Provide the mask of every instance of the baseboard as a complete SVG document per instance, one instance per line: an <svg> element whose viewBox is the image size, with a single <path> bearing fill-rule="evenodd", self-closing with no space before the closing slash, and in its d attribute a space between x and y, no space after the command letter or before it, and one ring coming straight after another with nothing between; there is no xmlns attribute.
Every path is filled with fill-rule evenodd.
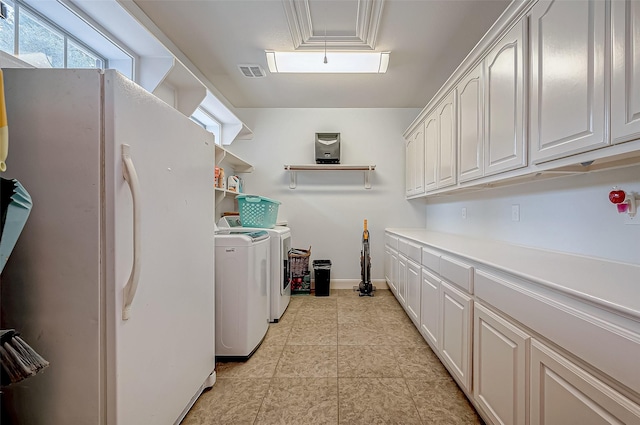
<svg viewBox="0 0 640 425"><path fill-rule="evenodd" d="M360 280L352 279L331 279L330 284L330 289L353 289L353 287L359 285ZM377 280L373 279L372 284L378 289L388 289L387 282L383 279Z"/></svg>

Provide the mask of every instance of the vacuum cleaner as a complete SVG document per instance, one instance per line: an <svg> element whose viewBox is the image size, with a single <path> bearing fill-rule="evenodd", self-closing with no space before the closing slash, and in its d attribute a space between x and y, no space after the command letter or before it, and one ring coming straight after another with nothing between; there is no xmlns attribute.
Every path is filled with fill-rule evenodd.
<svg viewBox="0 0 640 425"><path fill-rule="evenodd" d="M365 218L364 223L364 229L362 239L362 246L360 259L361 275L362 280L358 286L353 288L359 292L359 296L374 296L375 286L372 285L370 276L371 266L369 233L367 227L367 221Z"/></svg>

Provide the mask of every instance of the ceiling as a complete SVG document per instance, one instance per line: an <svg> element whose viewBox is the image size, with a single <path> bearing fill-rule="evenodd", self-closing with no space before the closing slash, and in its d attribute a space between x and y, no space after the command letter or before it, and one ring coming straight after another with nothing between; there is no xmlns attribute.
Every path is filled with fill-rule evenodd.
<svg viewBox="0 0 640 425"><path fill-rule="evenodd" d="M137 5L236 108L295 108L322 107L345 108L423 108L509 4L509 0L170 0L134 0ZM326 39L328 52L339 49L391 51L389 67L386 74L271 74L267 68L265 50L293 51L297 49L323 50ZM238 68L239 64L260 64L267 75L262 78L246 78Z"/></svg>

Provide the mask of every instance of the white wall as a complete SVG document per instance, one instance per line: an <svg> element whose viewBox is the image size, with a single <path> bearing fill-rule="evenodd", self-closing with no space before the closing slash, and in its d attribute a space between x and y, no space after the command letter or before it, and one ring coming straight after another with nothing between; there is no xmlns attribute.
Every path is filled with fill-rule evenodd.
<svg viewBox="0 0 640 425"><path fill-rule="evenodd" d="M404 146L402 133L419 113L419 109L240 109L236 111L255 134L251 141L236 140L228 149L255 167L254 173L243 174L246 192L262 195L283 202L279 209L279 219L286 219L292 230L293 246L297 248L312 248L312 259L328 259L332 260L331 279L360 279L359 263L363 220L368 220L372 246L372 279L383 279L384 227L425 227L424 204L405 201ZM364 173L357 171L326 171L298 172L296 189L289 189L289 174L284 169L284 164L315 164L314 139L316 132L341 132L342 164L375 164L377 169L371 173L372 189L364 190Z"/></svg>
<svg viewBox="0 0 640 425"><path fill-rule="evenodd" d="M638 264L640 260L640 225L627 225L628 215L618 213L614 205L609 202L608 194L613 185L617 185L628 192L633 191L640 194L640 166L557 178L548 180L445 197L427 201L426 214L426 226L430 230L466 235L474 237L505 241L517 244L610 259ZM520 222L512 221L511 213L513 204L520 205ZM461 212L464 206L467 210L467 218L463 220ZM635 221L640 223L640 214Z"/></svg>

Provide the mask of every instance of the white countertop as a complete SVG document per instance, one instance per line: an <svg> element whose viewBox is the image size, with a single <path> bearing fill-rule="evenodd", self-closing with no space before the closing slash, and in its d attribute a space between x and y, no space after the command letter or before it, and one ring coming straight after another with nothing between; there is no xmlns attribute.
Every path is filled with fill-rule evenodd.
<svg viewBox="0 0 640 425"><path fill-rule="evenodd" d="M640 265L618 262L597 258L526 247L500 242L470 238L462 236L428 231L423 229L399 228L387 228L386 231L421 244L454 254L522 278L635 317L640 319Z"/></svg>

